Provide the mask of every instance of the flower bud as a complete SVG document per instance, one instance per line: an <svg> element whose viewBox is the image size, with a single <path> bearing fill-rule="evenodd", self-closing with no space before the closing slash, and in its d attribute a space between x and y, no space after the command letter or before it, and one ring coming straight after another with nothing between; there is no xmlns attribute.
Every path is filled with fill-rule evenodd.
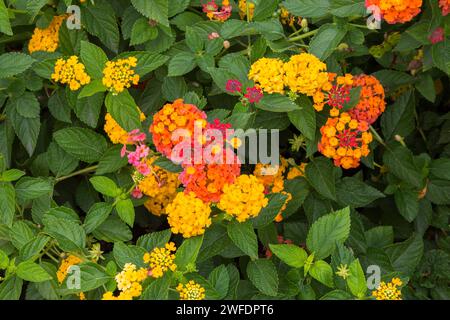
<svg viewBox="0 0 450 320"><path fill-rule="evenodd" d="M223 43L223 47L226 49L230 48L230 42L227 40L226 39Z"/></svg>

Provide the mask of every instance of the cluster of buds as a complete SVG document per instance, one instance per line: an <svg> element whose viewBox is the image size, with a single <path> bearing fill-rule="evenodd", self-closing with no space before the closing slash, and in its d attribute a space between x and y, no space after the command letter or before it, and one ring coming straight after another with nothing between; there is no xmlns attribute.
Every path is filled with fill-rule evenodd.
<svg viewBox="0 0 450 320"><path fill-rule="evenodd" d="M245 94L243 91L243 86L241 82L237 80L231 79L227 81L226 86L226 91L233 94L239 94L241 97L241 101L244 105L248 103L258 103L263 97L263 93L261 89L256 86L246 88Z"/></svg>

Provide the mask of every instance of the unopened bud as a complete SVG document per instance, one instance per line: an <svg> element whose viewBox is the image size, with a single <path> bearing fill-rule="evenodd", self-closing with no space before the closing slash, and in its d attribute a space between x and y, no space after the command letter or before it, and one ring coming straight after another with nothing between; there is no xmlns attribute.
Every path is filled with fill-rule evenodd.
<svg viewBox="0 0 450 320"><path fill-rule="evenodd" d="M349 47L347 43L342 43L336 48L340 51L345 51L349 49Z"/></svg>
<svg viewBox="0 0 450 320"><path fill-rule="evenodd" d="M223 47L226 49L230 48L230 42L227 40L226 39L223 43Z"/></svg>
<svg viewBox="0 0 450 320"><path fill-rule="evenodd" d="M150 25L148 26L155 27L159 24L158 23L157 21L153 19L149 19L148 24Z"/></svg>
<svg viewBox="0 0 450 320"><path fill-rule="evenodd" d="M306 32L304 33L309 32L309 28L308 27L304 27L306 28L303 28L303 31Z"/></svg>
<svg viewBox="0 0 450 320"><path fill-rule="evenodd" d="M308 29L308 22L306 18L304 18L302 19L300 24L302 28Z"/></svg>

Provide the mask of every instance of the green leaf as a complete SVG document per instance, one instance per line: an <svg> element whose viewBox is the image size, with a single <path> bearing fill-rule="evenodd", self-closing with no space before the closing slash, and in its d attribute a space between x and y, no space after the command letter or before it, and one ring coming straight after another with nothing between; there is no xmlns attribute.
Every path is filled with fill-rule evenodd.
<svg viewBox="0 0 450 320"><path fill-rule="evenodd" d="M171 237L171 231L170 229L166 229L166 230L149 233L146 234L138 238L136 245L142 247L147 251L149 252L158 247L163 248L164 247L166 243L168 243Z"/></svg>
<svg viewBox="0 0 450 320"><path fill-rule="evenodd" d="M85 232L89 234L102 224L109 216L113 208L111 204L103 202L94 203L89 210L84 221L84 226Z"/></svg>
<svg viewBox="0 0 450 320"><path fill-rule="evenodd" d="M423 255L424 245L422 237L418 234L413 234L410 238L403 242L392 245L386 248L386 252L388 256L394 270L401 272L405 276L412 276Z"/></svg>
<svg viewBox="0 0 450 320"><path fill-rule="evenodd" d="M321 283L331 288L335 287L334 286L333 279L333 271L331 266L326 262L322 260L319 260L314 262L311 266L309 270L309 274L315 279Z"/></svg>
<svg viewBox="0 0 450 320"><path fill-rule="evenodd" d="M77 99L75 104L74 111L76 115L80 120L88 125L93 128L96 128L101 111L104 99L104 94L100 92L91 96Z"/></svg>
<svg viewBox="0 0 450 320"><path fill-rule="evenodd" d="M338 202L344 205L348 205L354 207L354 208L363 207L368 205L377 199L385 197L383 193L372 187L355 177L345 177L341 180L340 180L336 186L337 190L337 196Z"/></svg>
<svg viewBox="0 0 450 320"><path fill-rule="evenodd" d="M187 73L188 73L194 69L196 65L195 59L195 55L193 53L187 52L181 52L177 54L170 60L168 68L168 76L181 76Z"/></svg>
<svg viewBox="0 0 450 320"><path fill-rule="evenodd" d="M0 0L0 32L1 32L7 35L12 36L13 34L11 27L11 24L10 24L8 11L3 0Z"/></svg>
<svg viewBox="0 0 450 320"><path fill-rule="evenodd" d="M260 102L255 104L256 107L263 110L274 112L287 112L300 109L300 107L293 101L290 98L280 94L272 94L266 95L260 100Z"/></svg>
<svg viewBox="0 0 450 320"><path fill-rule="evenodd" d="M364 273L358 258L350 264L349 269L349 275L346 281L349 288L353 295L360 299L364 298L367 290L367 285Z"/></svg>
<svg viewBox="0 0 450 320"><path fill-rule="evenodd" d="M257 259L259 260L250 261L247 266L247 274L249 278L255 287L263 293L270 296L275 296L278 294L278 290L279 282L277 270L273 264L270 260L262 259Z"/></svg>
<svg viewBox="0 0 450 320"><path fill-rule="evenodd" d="M187 25L185 34L186 42L187 46L193 51L191 52L197 53L202 51L204 47L204 41L198 32L193 28Z"/></svg>
<svg viewBox="0 0 450 320"><path fill-rule="evenodd" d="M39 134L41 125L39 117L35 118L27 118L20 115L17 111L14 105L8 103L6 110L6 114L16 134L29 155L32 156L34 152Z"/></svg>
<svg viewBox="0 0 450 320"><path fill-rule="evenodd" d="M92 43L83 40L81 43L81 47L80 54L81 60L85 66L87 72L92 78L97 79L101 79L103 76L103 70L108 59L105 52L99 47Z"/></svg>
<svg viewBox="0 0 450 320"><path fill-rule="evenodd" d="M288 116L291 122L304 136L310 140L314 140L316 131L316 112L313 107L310 99L302 95L297 100L297 104L301 107L300 109L288 112Z"/></svg>
<svg viewBox="0 0 450 320"><path fill-rule="evenodd" d="M138 61L137 62L137 66L135 67L135 71L141 78L150 72L155 70L165 64L170 57L156 53L148 52L132 52L132 55L136 57Z"/></svg>
<svg viewBox="0 0 450 320"><path fill-rule="evenodd" d="M429 167L430 171L430 175L440 179L450 180L450 158L441 158L437 159L433 159Z"/></svg>
<svg viewBox="0 0 450 320"><path fill-rule="evenodd" d="M394 199L399 212L408 222L412 222L417 216L419 212L419 203L418 194L416 191L409 189L405 189L399 188L394 194Z"/></svg>
<svg viewBox="0 0 450 320"><path fill-rule="evenodd" d="M48 280L51 280L52 278L40 265L30 260L28 260L18 264L16 271L17 276L23 279L24 280L32 282L40 282Z"/></svg>
<svg viewBox="0 0 450 320"><path fill-rule="evenodd" d="M126 166L128 163L127 157L121 157L121 151L122 145L115 145L106 150L102 157L99 161L98 168L96 172L97 175L101 175L103 174L115 172Z"/></svg>
<svg viewBox="0 0 450 320"><path fill-rule="evenodd" d="M82 24L89 33L99 38L104 45L114 52L118 53L118 49L120 37L119 30L114 10L110 4L110 3L105 0L96 0L95 5L89 4L81 7L81 16Z"/></svg>
<svg viewBox="0 0 450 320"><path fill-rule="evenodd" d="M108 111L121 127L128 132L140 128L140 113L138 108L133 98L127 90L119 94L115 95L108 93L105 100L105 104Z"/></svg>
<svg viewBox="0 0 450 320"><path fill-rule="evenodd" d="M140 298L142 300L167 300L168 298L170 283L170 277L166 275L163 275L165 276L156 279L149 284L144 290Z"/></svg>
<svg viewBox="0 0 450 320"><path fill-rule="evenodd" d="M89 129L77 127L71 127L69 128L62 129L54 133L54 139L62 149L76 158L82 161L90 163L97 161L100 159L107 148L107 142L103 136Z"/></svg>
<svg viewBox="0 0 450 320"><path fill-rule="evenodd" d="M145 250L140 247L131 245L127 245L121 242L115 242L113 252L114 258L120 268L122 268L127 263L131 263L135 264L138 268L141 267L145 267L143 259L143 255L145 254Z"/></svg>
<svg viewBox="0 0 450 320"><path fill-rule="evenodd" d="M406 182L418 189L422 188L423 184L423 180L421 172L416 166L413 160L413 156L410 150L404 147L399 144L392 147L387 148L383 156L383 160L389 171L391 173L401 180Z"/></svg>
<svg viewBox="0 0 450 320"><path fill-rule="evenodd" d="M42 178L22 177L17 183L15 187L16 191L17 197L20 201L25 201L35 199L39 197L47 194L53 191L53 184L47 179Z"/></svg>
<svg viewBox="0 0 450 320"><path fill-rule="evenodd" d="M306 166L305 173L308 181L311 185L318 193L327 198L332 200L336 200L336 189L334 175L334 167L330 160L323 157L314 159Z"/></svg>
<svg viewBox="0 0 450 320"><path fill-rule="evenodd" d="M450 74L450 48L448 39L443 41L442 41L431 46L431 52L433 65L444 72L448 75Z"/></svg>
<svg viewBox="0 0 450 320"><path fill-rule="evenodd" d="M131 35L130 45L135 46L133 45L138 45L154 39L158 36L158 31L157 27L153 26L150 26L148 19L143 18L139 18L134 24L132 28Z"/></svg>
<svg viewBox="0 0 450 320"><path fill-rule="evenodd" d="M9 260L8 256L5 252L0 249L0 270L5 269L6 269L9 264Z"/></svg>
<svg viewBox="0 0 450 320"><path fill-rule="evenodd" d="M309 45L310 47L309 52L314 55L321 60L326 60L330 56L340 43L346 34L347 30L335 24L325 24L320 27L318 32L311 41Z"/></svg>
<svg viewBox="0 0 450 320"><path fill-rule="evenodd" d="M350 211L349 206L333 213L328 214L321 217L314 222L309 231L307 236L306 243L309 250L314 253L315 259L323 259L329 256L334 250L336 243L343 243L348 238L350 231Z"/></svg>
<svg viewBox="0 0 450 320"><path fill-rule="evenodd" d="M188 266L195 264L201 247L203 242L203 234L202 236L198 236L186 239L183 242L176 252L176 257L174 262L177 266L177 270L185 271Z"/></svg>
<svg viewBox="0 0 450 320"><path fill-rule="evenodd" d="M79 251L85 247L86 241L86 235L85 231L78 223L62 218L58 218L48 214L43 216L43 220L45 227L47 233L58 241L58 244L61 249L68 252L75 251Z"/></svg>
<svg viewBox="0 0 450 320"><path fill-rule="evenodd" d="M364 16L366 12L366 9L364 0L333 0L331 3L331 14L335 16L342 17L360 16Z"/></svg>
<svg viewBox="0 0 450 320"><path fill-rule="evenodd" d="M208 280L214 288L218 294L217 299L223 299L227 295L229 288L230 277L227 269L225 265L222 264L214 269L209 275Z"/></svg>
<svg viewBox="0 0 450 320"><path fill-rule="evenodd" d="M434 103L436 98L436 91L433 79L431 75L429 74L423 74L420 76L420 80L416 83L415 84L416 89L420 92L421 95L431 102Z"/></svg>
<svg viewBox="0 0 450 320"><path fill-rule="evenodd" d="M48 0L28 0L26 3L26 8L29 16L30 15L31 16L31 20L35 20L34 19L41 9L47 4Z"/></svg>
<svg viewBox="0 0 450 320"><path fill-rule="evenodd" d="M93 234L96 239L106 241L108 242L127 241L131 240L133 236L128 226L117 217L112 215L107 218L105 222L103 223L93 231Z"/></svg>
<svg viewBox="0 0 450 320"><path fill-rule="evenodd" d="M269 244L270 250L282 261L288 265L295 268L301 268L304 264L307 258L307 254L304 249L292 244Z"/></svg>
<svg viewBox="0 0 450 320"><path fill-rule="evenodd" d="M29 69L35 60L28 55L23 53L15 52L11 52L9 53L5 53L0 56L0 79L4 78L8 78L19 74Z"/></svg>
<svg viewBox="0 0 450 320"><path fill-rule="evenodd" d="M98 79L92 81L88 84L84 86L83 87L79 95L78 94L78 99L89 97L97 93L107 91L107 87L103 85L102 80Z"/></svg>
<svg viewBox="0 0 450 320"><path fill-rule="evenodd" d="M35 260L50 240L50 237L47 236L42 234L38 234L37 236L25 244L20 250L20 257L24 260Z"/></svg>
<svg viewBox="0 0 450 320"><path fill-rule="evenodd" d="M89 179L95 190L104 195L111 197L115 197L119 196L122 192L122 190L118 187L114 181L106 177L102 176L96 176Z"/></svg>
<svg viewBox="0 0 450 320"><path fill-rule="evenodd" d="M16 205L15 198L16 197L15 190L11 183L4 182L0 182L0 224L3 224L11 227L14 217Z"/></svg>
<svg viewBox="0 0 450 320"><path fill-rule="evenodd" d="M63 122L67 123L71 123L71 109L66 97L65 90L61 89L57 89L51 96L48 101L48 108L52 116L56 119Z"/></svg>
<svg viewBox="0 0 450 320"><path fill-rule="evenodd" d="M136 10L146 17L150 19L154 20L161 24L165 26L169 26L168 16L168 12L169 8L168 0L131 0L132 3Z"/></svg>
<svg viewBox="0 0 450 320"><path fill-rule="evenodd" d="M5 280L1 283L0 284L0 300L19 300L21 295L23 283L23 280L18 277L14 276Z"/></svg>
<svg viewBox="0 0 450 320"><path fill-rule="evenodd" d="M49 168L56 177L60 177L72 173L78 166L79 162L77 159L66 152L54 142L51 142L47 151L47 156L48 164Z"/></svg>
<svg viewBox="0 0 450 320"><path fill-rule="evenodd" d="M16 221L11 228L9 234L11 241L14 246L15 247L20 250L27 243L32 240L34 236L33 232L29 226L28 225L28 224L23 221Z"/></svg>
<svg viewBox="0 0 450 320"><path fill-rule="evenodd" d="M387 107L381 118L381 125L382 131L386 139L391 139L397 134L401 136L405 137L412 133L415 128L415 118L414 114L415 106L415 100L414 95L412 90L409 91L400 96L395 102L395 103Z"/></svg>
<svg viewBox="0 0 450 320"><path fill-rule="evenodd" d="M131 227L133 226L135 218L135 212L134 208L133 203L130 199L124 199L126 200L122 200L118 201L115 208L120 218Z"/></svg>
<svg viewBox="0 0 450 320"><path fill-rule="evenodd" d="M296 16L304 17L309 18L318 18L327 15L330 9L330 0L287 0L282 3L285 8L292 14Z"/></svg>
<svg viewBox="0 0 450 320"><path fill-rule="evenodd" d="M392 244L394 240L394 236L393 227L391 226L378 226L373 228L366 231L365 234L366 242L368 247L381 248L385 246L390 245Z"/></svg>
<svg viewBox="0 0 450 320"><path fill-rule="evenodd" d="M40 114L40 106L38 101L36 97L33 93L29 92L25 92L22 96L16 97L11 98L10 103L20 116L27 118L38 118Z"/></svg>
<svg viewBox="0 0 450 320"><path fill-rule="evenodd" d="M234 220L229 223L227 227L227 231L228 235L234 244L252 259L257 259L258 255L258 250L257 237L254 231L253 226L251 221L248 221L241 223L235 220Z"/></svg>
<svg viewBox="0 0 450 320"><path fill-rule="evenodd" d="M67 289L67 293L81 292L85 292L93 290L100 287L110 281L113 278L104 272L101 266L91 262L84 262L78 265L80 269L79 268L80 273L79 274L80 278L79 280L80 288ZM67 282L69 282L71 276L66 278L65 287L67 288ZM73 275L74 276L78 275L75 272Z"/></svg>
<svg viewBox="0 0 450 320"><path fill-rule="evenodd" d="M274 194L270 194L268 197L269 201L267 206L261 209L261 210L257 217L256 217L251 220L254 228L261 228L268 225L272 223L285 204L287 199L287 197L285 194L278 193Z"/></svg>

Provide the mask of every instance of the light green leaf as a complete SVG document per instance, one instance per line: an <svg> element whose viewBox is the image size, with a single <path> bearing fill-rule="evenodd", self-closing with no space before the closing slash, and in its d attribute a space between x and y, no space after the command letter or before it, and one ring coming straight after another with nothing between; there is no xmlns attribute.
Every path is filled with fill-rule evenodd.
<svg viewBox="0 0 450 320"><path fill-rule="evenodd" d="M326 262L322 260L319 260L314 262L311 266L309 270L309 274L315 279L321 283L331 288L335 287L334 286L333 279L333 271L331 266Z"/></svg>
<svg viewBox="0 0 450 320"><path fill-rule="evenodd" d="M47 280L51 280L52 278L40 265L30 260L28 260L18 264L16 271L17 276L23 279L24 280L32 282L42 282Z"/></svg>
<svg viewBox="0 0 450 320"><path fill-rule="evenodd" d="M292 244L278 244L280 245L273 244L269 245L271 251L282 261L288 265L295 268L301 268L304 264L307 258L307 254L304 249Z"/></svg>

